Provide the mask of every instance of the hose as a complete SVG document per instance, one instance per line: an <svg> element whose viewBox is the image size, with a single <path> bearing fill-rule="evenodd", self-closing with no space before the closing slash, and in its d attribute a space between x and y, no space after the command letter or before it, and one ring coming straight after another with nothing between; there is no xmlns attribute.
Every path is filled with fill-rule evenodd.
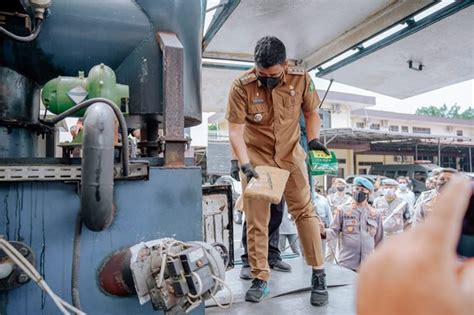
<svg viewBox="0 0 474 315"><path fill-rule="evenodd" d="M86 108L95 103L104 103L111 107L114 111L115 115L119 122L122 139L122 153L123 175L128 177L129 173L129 154L128 134L126 122L123 114L114 102L108 99L99 97L87 100L76 105L70 108L64 112L56 116L49 120L44 122L53 125L82 109Z"/></svg>
<svg viewBox="0 0 474 315"><path fill-rule="evenodd" d="M80 310L81 310L80 298L79 289L79 281L80 259L80 246L82 227L82 220L80 212L77 215L75 226L73 246L72 270L71 275L71 294L72 302L73 306Z"/></svg>
<svg viewBox="0 0 474 315"><path fill-rule="evenodd" d="M22 270L26 273L28 277L35 281L39 287L47 293L51 298L60 311L65 315L71 314L67 310L74 312L76 314L85 315L85 313L79 310L62 299L54 293L45 280L41 275L24 256L7 241L4 238L0 237L0 249L3 250L6 255Z"/></svg>
<svg viewBox="0 0 474 315"><path fill-rule="evenodd" d="M37 19L36 25L34 30L30 35L26 36L19 36L12 33L0 26L0 33L2 33L11 39L21 42L30 42L36 39L40 32L41 28L41 24L42 20L41 19Z"/></svg>

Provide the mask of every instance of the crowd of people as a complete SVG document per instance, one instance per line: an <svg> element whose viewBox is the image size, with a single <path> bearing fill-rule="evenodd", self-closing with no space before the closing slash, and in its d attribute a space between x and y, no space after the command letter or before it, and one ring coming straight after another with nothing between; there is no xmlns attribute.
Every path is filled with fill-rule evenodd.
<svg viewBox="0 0 474 315"><path fill-rule="evenodd" d="M388 239L395 235L403 233L411 226L421 222L432 211L441 190L457 171L450 168L440 168L433 171L432 176L427 179L427 190L417 198L411 189L412 185L410 178L401 176L396 179L384 178L386 179L377 178L374 183L364 177L355 177L351 190L343 178L333 178L331 186L324 195L318 187L318 180L314 178L314 190L311 194L316 213L320 219L320 229L323 240L323 250L326 262L335 263L350 269L357 271L361 263L383 239ZM296 230L292 225L293 219L284 211L280 234L280 250L284 251L290 246L293 253L300 255Z"/></svg>

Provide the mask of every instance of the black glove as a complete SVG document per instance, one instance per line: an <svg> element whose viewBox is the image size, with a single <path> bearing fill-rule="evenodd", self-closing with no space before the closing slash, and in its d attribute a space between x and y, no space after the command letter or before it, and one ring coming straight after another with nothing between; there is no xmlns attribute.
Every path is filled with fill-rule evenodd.
<svg viewBox="0 0 474 315"><path fill-rule="evenodd" d="M258 178L259 176L258 174L253 168L250 164L251 163L248 163L241 166L241 171L246 175L247 183L248 184L253 177Z"/></svg>
<svg viewBox="0 0 474 315"><path fill-rule="evenodd" d="M233 160L235 159L231 160L231 166L230 173L231 177L238 181L240 181L239 172L239 165L238 160Z"/></svg>
<svg viewBox="0 0 474 315"><path fill-rule="evenodd" d="M311 150L318 150L323 151L327 154L330 155L330 153L328 149L320 142L318 138L316 138L312 140L308 143L308 149Z"/></svg>

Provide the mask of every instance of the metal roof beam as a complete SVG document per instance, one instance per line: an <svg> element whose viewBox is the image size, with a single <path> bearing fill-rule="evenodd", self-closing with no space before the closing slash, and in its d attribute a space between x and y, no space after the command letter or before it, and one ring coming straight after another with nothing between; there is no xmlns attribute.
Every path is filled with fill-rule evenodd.
<svg viewBox="0 0 474 315"><path fill-rule="evenodd" d="M418 12L412 14L392 25L392 27L406 22L407 26L395 33L373 44L366 48L362 47L363 40L348 49L344 53L351 49L355 49L358 51L351 56L323 69L318 67L331 59L327 60L316 65L308 66L309 70L315 67L319 70L316 74L317 77L323 77L328 74L361 58L390 45L406 37L431 25L459 11L468 7L473 4L473 0L458 0L448 6L417 22L412 19ZM371 37L372 38L388 30L390 28L387 28ZM364 41L371 39L367 38Z"/></svg>

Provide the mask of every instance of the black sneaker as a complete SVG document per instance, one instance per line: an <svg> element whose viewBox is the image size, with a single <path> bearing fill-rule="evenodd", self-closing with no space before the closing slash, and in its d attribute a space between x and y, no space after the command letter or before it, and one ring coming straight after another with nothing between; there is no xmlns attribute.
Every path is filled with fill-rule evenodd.
<svg viewBox="0 0 474 315"><path fill-rule="evenodd" d="M267 281L266 281L259 279L254 279L251 286L246 293L245 298L246 301L253 302L259 302L265 298L270 292L270 291L267 285Z"/></svg>
<svg viewBox="0 0 474 315"><path fill-rule="evenodd" d="M252 278L251 274L251 270L250 266L242 265L242 267L240 273L240 278L244 280L251 280Z"/></svg>
<svg viewBox="0 0 474 315"><path fill-rule="evenodd" d="M317 306L322 306L327 304L328 302L328 294L326 282L326 275L323 271L323 273L317 273L313 269L311 288L311 296L310 301L312 305Z"/></svg>
<svg viewBox="0 0 474 315"><path fill-rule="evenodd" d="M271 269L272 269L283 272L291 272L292 268L291 265L280 260L276 260L269 263Z"/></svg>

